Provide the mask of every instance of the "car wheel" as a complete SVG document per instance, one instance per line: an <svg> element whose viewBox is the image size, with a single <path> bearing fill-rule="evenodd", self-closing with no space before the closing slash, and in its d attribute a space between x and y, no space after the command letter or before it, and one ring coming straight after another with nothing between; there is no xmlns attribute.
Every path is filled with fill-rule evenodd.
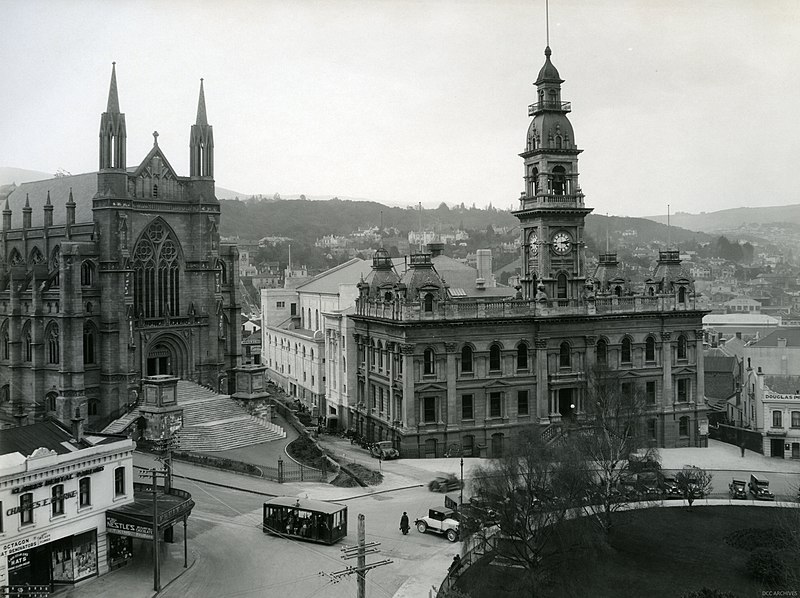
<svg viewBox="0 0 800 598"><path fill-rule="evenodd" d="M458 538L458 535L456 531L452 529L451 529L447 531L447 539L451 542L456 542Z"/></svg>
<svg viewBox="0 0 800 598"><path fill-rule="evenodd" d="M424 533L427 531L427 524L424 522L418 522L416 526L419 533Z"/></svg>

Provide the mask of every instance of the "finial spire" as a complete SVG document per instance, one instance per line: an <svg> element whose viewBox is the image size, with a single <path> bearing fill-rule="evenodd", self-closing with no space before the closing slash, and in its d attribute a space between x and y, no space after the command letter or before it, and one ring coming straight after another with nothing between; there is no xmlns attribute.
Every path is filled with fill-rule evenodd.
<svg viewBox="0 0 800 598"><path fill-rule="evenodd" d="M158 138L159 134L158 131L154 131L153 134L154 142L154 146L157 146L158 144Z"/></svg>
<svg viewBox="0 0 800 598"><path fill-rule="evenodd" d="M70 204L74 205L74 203L72 187L70 187L69 197L68 198L67 205L71 205Z"/></svg>
<svg viewBox="0 0 800 598"><path fill-rule="evenodd" d="M198 125L208 125L205 101L204 94L203 77L200 80L200 87L196 123Z"/></svg>
<svg viewBox="0 0 800 598"><path fill-rule="evenodd" d="M26 200L24 208L29 209L30 209L29 196L28 192L27 194L26 192Z"/></svg>
<svg viewBox="0 0 800 598"><path fill-rule="evenodd" d="M51 203L50 192L49 190L47 191L46 206L50 206L52 205Z"/></svg>
<svg viewBox="0 0 800 598"><path fill-rule="evenodd" d="M112 62L112 71L107 108L107 113L120 113L115 67L115 62Z"/></svg>
<svg viewBox="0 0 800 598"><path fill-rule="evenodd" d="M546 45L549 51L549 0L545 0L546 6Z"/></svg>

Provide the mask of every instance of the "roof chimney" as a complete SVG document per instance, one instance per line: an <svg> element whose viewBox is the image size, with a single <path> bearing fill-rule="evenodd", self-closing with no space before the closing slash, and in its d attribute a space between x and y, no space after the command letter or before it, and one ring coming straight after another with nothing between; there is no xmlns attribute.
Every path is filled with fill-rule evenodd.
<svg viewBox="0 0 800 598"><path fill-rule="evenodd" d="M444 243L440 242L430 242L428 245L428 250L432 258L438 257L443 254L444 247Z"/></svg>
<svg viewBox="0 0 800 598"><path fill-rule="evenodd" d="M79 407L76 407L74 416L71 420L71 431L75 442L78 443L83 440L83 419L81 416Z"/></svg>

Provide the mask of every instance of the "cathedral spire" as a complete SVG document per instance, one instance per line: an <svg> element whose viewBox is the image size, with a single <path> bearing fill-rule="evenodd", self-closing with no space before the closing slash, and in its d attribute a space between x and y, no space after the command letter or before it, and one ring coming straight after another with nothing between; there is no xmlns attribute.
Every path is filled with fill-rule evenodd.
<svg viewBox="0 0 800 598"><path fill-rule="evenodd" d="M120 113L115 67L116 62L112 62L112 72L109 93L107 107L107 113Z"/></svg>
<svg viewBox="0 0 800 598"><path fill-rule="evenodd" d="M195 124L197 125L208 126L205 101L203 82L203 77L200 80L200 87L198 103L197 115Z"/></svg>

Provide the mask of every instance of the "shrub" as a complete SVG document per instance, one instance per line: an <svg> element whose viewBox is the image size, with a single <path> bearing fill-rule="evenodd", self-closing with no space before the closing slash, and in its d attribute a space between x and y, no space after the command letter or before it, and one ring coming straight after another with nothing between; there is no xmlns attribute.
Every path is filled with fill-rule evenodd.
<svg viewBox="0 0 800 598"><path fill-rule="evenodd" d="M321 469L325 460L322 450L307 436L304 435L299 437L287 446L287 450L290 456L301 463L310 467Z"/></svg>
<svg viewBox="0 0 800 598"><path fill-rule="evenodd" d="M786 566L778 552L767 548L756 548L749 556L746 563L746 569L751 576L755 579L770 585L774 585L782 583L786 579L787 570Z"/></svg>
<svg viewBox="0 0 800 598"><path fill-rule="evenodd" d="M759 548L771 548L781 550L789 547L792 542L791 534L786 530L778 528L746 528L735 531L724 538L725 542L732 547L744 550L753 550Z"/></svg>

